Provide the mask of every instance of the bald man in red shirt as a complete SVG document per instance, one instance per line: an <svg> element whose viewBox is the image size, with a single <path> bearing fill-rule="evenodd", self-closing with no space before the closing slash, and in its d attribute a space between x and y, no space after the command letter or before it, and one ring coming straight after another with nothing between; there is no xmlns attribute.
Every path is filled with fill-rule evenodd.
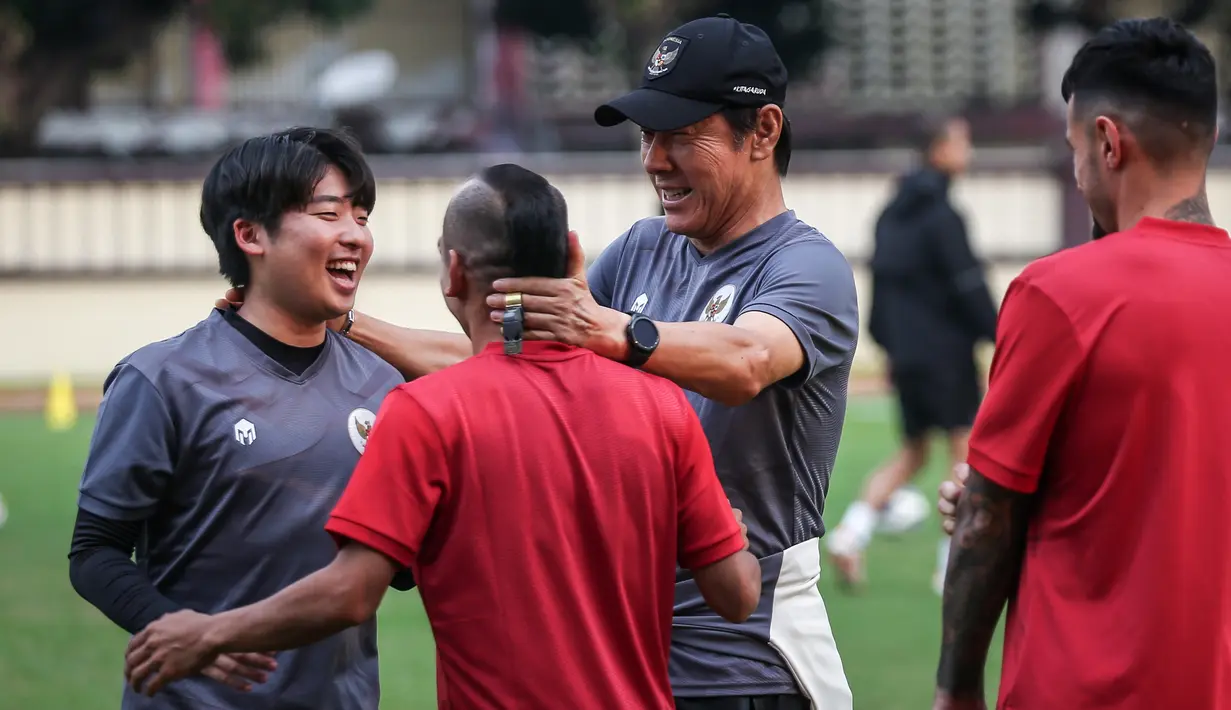
<svg viewBox="0 0 1231 710"><path fill-rule="evenodd" d="M1002 307L988 393L972 429L965 491L960 494L944 596L943 640L934 709L984 708L983 665L1000 613L1009 602L998 709L1011 710L1226 710L1231 708L1231 448L1224 439L1231 426L1231 326L1231 237L1213 224L1205 191L1206 164L1216 141L1218 89L1212 55L1193 35L1169 19L1119 21L1096 34L1076 55L1063 83L1077 183L1093 210L1097 239L1031 263L1009 288Z"/></svg>
<svg viewBox="0 0 1231 710"><path fill-rule="evenodd" d="M131 642L125 670L131 683L150 694L233 648L254 647L267 652L295 647L371 618L395 574L408 568L417 580L437 645L438 695L440 708L546 707L672 709L668 662L677 563L692 572L708 605L735 623L746 619L759 603L762 571L718 480L706 437L681 388L666 380L577 348L549 341L521 341L514 321L502 335L485 302L493 280L510 275L561 278L579 256L562 196L541 177L515 165L488 168L460 189L447 210L442 241L445 300L474 344L475 357L396 388L383 400L356 471L326 526L342 546L334 563L262 602L211 617L187 611L162 617Z"/></svg>

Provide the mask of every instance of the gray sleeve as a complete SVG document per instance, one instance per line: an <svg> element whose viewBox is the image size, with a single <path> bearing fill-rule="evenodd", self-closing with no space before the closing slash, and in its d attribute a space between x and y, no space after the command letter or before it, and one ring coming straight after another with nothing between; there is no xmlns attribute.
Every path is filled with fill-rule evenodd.
<svg viewBox="0 0 1231 710"><path fill-rule="evenodd" d="M145 519L154 511L162 498L173 470L177 452L177 438L174 423L166 402L144 373L132 365L120 364L107 379L80 485L78 504L82 510L111 520L126 521Z"/></svg>
<svg viewBox="0 0 1231 710"><path fill-rule="evenodd" d="M619 267L624 249L632 230L630 229L606 247L588 269L587 274L587 281L595 301L602 307L612 308Z"/></svg>
<svg viewBox="0 0 1231 710"><path fill-rule="evenodd" d="M859 330L859 312L853 273L849 263L831 242L808 238L789 244L770 257L754 294L740 312L758 311L777 317L791 329L803 349L804 363L800 371L782 381L789 388L801 385L820 372L845 362L856 347Z"/></svg>

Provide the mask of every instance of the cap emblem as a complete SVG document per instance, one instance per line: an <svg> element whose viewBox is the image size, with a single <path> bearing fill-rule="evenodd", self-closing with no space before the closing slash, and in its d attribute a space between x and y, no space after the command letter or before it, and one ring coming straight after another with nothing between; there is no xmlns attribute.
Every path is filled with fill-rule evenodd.
<svg viewBox="0 0 1231 710"><path fill-rule="evenodd" d="M650 78L658 78L670 72L677 62L680 54L687 43L687 39L674 36L668 36L662 42L651 58L646 68Z"/></svg>

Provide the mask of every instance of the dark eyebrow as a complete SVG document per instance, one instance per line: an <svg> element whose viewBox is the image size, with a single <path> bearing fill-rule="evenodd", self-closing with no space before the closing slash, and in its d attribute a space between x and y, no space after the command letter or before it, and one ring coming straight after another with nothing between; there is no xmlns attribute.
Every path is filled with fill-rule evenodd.
<svg viewBox="0 0 1231 710"><path fill-rule="evenodd" d="M309 205L321 203L327 203L342 204L347 201L345 198L331 195L318 195L320 196L315 196L310 200Z"/></svg>

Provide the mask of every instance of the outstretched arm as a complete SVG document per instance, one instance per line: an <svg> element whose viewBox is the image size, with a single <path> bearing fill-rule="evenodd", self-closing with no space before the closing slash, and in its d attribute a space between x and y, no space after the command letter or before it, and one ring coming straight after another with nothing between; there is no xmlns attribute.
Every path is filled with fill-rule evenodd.
<svg viewBox="0 0 1231 710"><path fill-rule="evenodd" d="M395 368L409 381L460 362L473 354L472 344L464 334L409 328L394 325L369 315L356 312L355 321L348 333L349 337L377 355Z"/></svg>
<svg viewBox="0 0 1231 710"><path fill-rule="evenodd" d="M739 406L751 400L767 387L799 371L805 363L804 351L792 330L777 317L762 312L749 312L739 317L734 324L707 322L656 322L661 343L642 369L670 380L681 387L728 406ZM628 344L624 333L631 316L608 308L596 307L599 318L596 325L597 335L585 341L584 346L609 359L624 361L628 356ZM552 338L544 333L536 333L539 337Z"/></svg>
<svg viewBox="0 0 1231 710"><path fill-rule="evenodd" d="M1008 598L1017 585L1024 549L1031 496L1005 488L972 470L958 504L956 524L946 577L943 606L943 640L937 678L937 696L954 708L983 708L985 664L991 641Z"/></svg>
<svg viewBox="0 0 1231 710"><path fill-rule="evenodd" d="M219 652L234 652L239 649L274 651L296 648L318 641L345 629L363 623L374 615L400 566L381 553L357 543L343 546L332 564L260 602L217 615L206 637L211 647Z"/></svg>
<svg viewBox="0 0 1231 710"><path fill-rule="evenodd" d="M800 385L816 373L843 363L854 349L858 331L858 313L853 276L848 263L831 243L819 239L794 242L771 256L757 282L742 286L750 293L736 293L715 304L715 322L656 322L661 342L642 369L669 379L681 387L730 406L742 405L776 382ZM570 235L569 275L562 279L538 278L501 279L492 284L496 292L487 298L494 321L500 321L507 293L521 293L528 337L558 341L587 348L607 358L624 362L628 351L625 329L631 316L597 302L608 289L601 285L592 291L584 266L584 257L575 233ZM741 302L736 311L732 298Z"/></svg>
<svg viewBox="0 0 1231 710"><path fill-rule="evenodd" d="M148 626L131 640L126 657L125 675L133 688L151 696L171 682L193 675L214 661L217 656L236 648L249 648L273 651L299 647L310 644L365 621L374 615L399 566L383 554L353 542L344 546L330 565L260 602L213 616L186 610L169 614Z"/></svg>
<svg viewBox="0 0 1231 710"><path fill-rule="evenodd" d="M472 345L464 334L400 327L356 310L355 320L347 335L398 370L406 380L410 381L457 363L473 354ZM214 304L217 309L237 308L243 304L244 294L243 288L232 288ZM339 330L345 322L345 317L340 317L329 324L330 329Z"/></svg>

